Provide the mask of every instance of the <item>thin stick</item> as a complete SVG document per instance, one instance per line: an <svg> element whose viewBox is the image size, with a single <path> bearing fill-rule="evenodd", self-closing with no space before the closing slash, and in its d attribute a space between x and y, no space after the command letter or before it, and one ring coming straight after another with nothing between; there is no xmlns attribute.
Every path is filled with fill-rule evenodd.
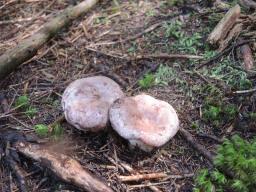
<svg viewBox="0 0 256 192"><path fill-rule="evenodd" d="M181 128L180 131L181 135L185 138L187 142L189 142L191 146L197 150L199 152L212 163L213 163L213 155L208 151L200 144L196 142L192 135L187 131L185 129Z"/></svg>
<svg viewBox="0 0 256 192"><path fill-rule="evenodd" d="M235 94L244 94L256 92L256 88L251 89L247 90L243 90L232 92Z"/></svg>
<svg viewBox="0 0 256 192"><path fill-rule="evenodd" d="M203 56L194 55L182 54L172 54L161 53L157 54L153 54L145 55L136 56L134 59L134 60L145 59L157 58L158 59L203 59Z"/></svg>
<svg viewBox="0 0 256 192"><path fill-rule="evenodd" d="M23 18L19 19L9 20L0 21L0 25L13 24L23 22L27 22L35 19L37 18L30 17L28 18Z"/></svg>
<svg viewBox="0 0 256 192"><path fill-rule="evenodd" d="M127 171L131 174L136 174L137 173L136 170L135 170L128 164L124 162L122 162L119 160L118 160L121 166ZM149 188L150 189L154 192L162 192L162 190L161 190L155 186L148 186ZM151 182L149 181L147 181L147 184L151 184Z"/></svg>
<svg viewBox="0 0 256 192"><path fill-rule="evenodd" d="M139 174L127 176L118 176L118 177L122 182L137 181L142 180L146 180L155 179L164 178L168 176L166 173L150 173L148 174Z"/></svg>

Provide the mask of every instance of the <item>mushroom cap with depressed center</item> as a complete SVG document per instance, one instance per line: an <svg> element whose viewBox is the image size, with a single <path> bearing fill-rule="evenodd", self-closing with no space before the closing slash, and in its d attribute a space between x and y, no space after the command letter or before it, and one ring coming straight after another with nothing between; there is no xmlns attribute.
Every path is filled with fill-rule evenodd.
<svg viewBox="0 0 256 192"><path fill-rule="evenodd" d="M111 105L115 100L124 96L124 94L121 89L119 85L108 77L100 76L93 76L95 77L90 77L76 80L69 85L66 89L63 94L62 101L62 105L64 112L65 117L68 123L69 123L78 129L85 131L90 131L95 132L101 130L105 128L109 120L108 112Z"/></svg>
<svg viewBox="0 0 256 192"><path fill-rule="evenodd" d="M113 128L120 136L128 140L132 146L136 145L145 151L151 151L155 147L159 147L163 145L169 141L177 132L179 128L179 122L177 114L172 106L166 102L154 98L150 96L145 94L135 96L131 97L124 97L119 99L114 102L110 109L109 113L110 117L110 121Z"/></svg>

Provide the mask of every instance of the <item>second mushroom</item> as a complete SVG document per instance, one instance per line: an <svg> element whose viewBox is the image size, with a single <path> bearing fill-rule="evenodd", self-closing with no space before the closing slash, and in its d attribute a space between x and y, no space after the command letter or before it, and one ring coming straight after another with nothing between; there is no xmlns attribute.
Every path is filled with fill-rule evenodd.
<svg viewBox="0 0 256 192"><path fill-rule="evenodd" d="M159 100L145 94L141 94L133 97L124 97L117 100L114 103L111 107L109 113L110 117L110 121L113 128L119 135L128 140L132 146L137 146L145 151L151 151L153 148L162 146L170 140L177 132L179 128L179 122L178 117L174 109L171 105L164 101Z"/></svg>

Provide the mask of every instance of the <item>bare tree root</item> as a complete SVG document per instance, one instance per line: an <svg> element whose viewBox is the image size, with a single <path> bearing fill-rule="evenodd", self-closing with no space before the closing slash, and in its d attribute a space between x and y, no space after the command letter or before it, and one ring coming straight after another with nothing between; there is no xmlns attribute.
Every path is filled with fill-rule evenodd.
<svg viewBox="0 0 256 192"><path fill-rule="evenodd" d="M30 158L41 163L44 166L48 168L55 174L60 178L66 182L73 184L88 192L113 192L113 190L97 178L91 174L85 169L81 166L79 162L66 155L53 152L47 149L40 145L27 143L26 142L19 141L15 143L15 147L17 151Z"/></svg>
<svg viewBox="0 0 256 192"><path fill-rule="evenodd" d="M8 50L2 55L0 57L0 79L3 79L21 64L26 61L33 57L42 46L53 37L57 34L58 31L68 24L73 20L85 13L95 5L99 0L86 0L75 6L69 7L59 14L54 18L44 25L40 30L30 37L20 42L15 48Z"/></svg>

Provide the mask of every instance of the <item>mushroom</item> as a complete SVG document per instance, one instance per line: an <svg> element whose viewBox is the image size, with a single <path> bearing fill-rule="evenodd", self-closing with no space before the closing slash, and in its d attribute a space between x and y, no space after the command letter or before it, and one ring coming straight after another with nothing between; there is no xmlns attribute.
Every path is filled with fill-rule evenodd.
<svg viewBox="0 0 256 192"><path fill-rule="evenodd" d="M114 102L110 109L109 113L110 117L110 121L113 128L120 136L128 140L132 147L137 146L143 150L147 152L151 151L153 148L162 146L170 140L177 132L179 128L179 122L177 114L172 106L166 102L156 99L151 96L144 94L131 97L124 97L119 99Z"/></svg>
<svg viewBox="0 0 256 192"><path fill-rule="evenodd" d="M83 131L89 131L96 132L104 129L109 121L108 111L111 105L115 100L124 96L124 94L121 89L119 85L108 77L100 76L93 76L95 77L90 77L76 80L69 85L64 92L62 99L62 105L64 112L65 117L68 123L79 129Z"/></svg>

